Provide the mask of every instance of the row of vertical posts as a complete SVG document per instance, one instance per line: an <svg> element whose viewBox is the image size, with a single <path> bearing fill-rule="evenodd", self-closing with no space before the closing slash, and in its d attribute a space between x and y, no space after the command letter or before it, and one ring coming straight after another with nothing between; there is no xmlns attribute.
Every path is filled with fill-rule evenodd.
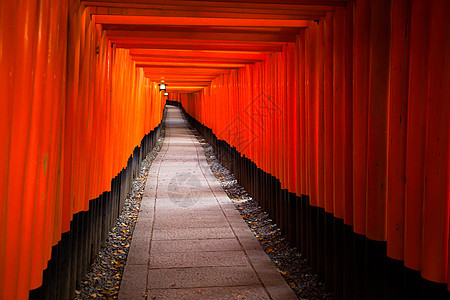
<svg viewBox="0 0 450 300"><path fill-rule="evenodd" d="M213 148L218 161L232 172L238 181L261 206L278 226L290 245L297 248L308 261L314 272L318 274L328 290L333 292L335 299L405 299L448 299L448 294L445 285L425 280L421 276L420 272L406 268L401 261L387 257L386 243L368 239L362 235L354 233L353 228L320 207L311 205L309 196L304 195L298 196L281 187L280 180L256 166L253 162L240 153L226 142L217 138L211 129L204 126L192 117L186 114L189 121Z"/></svg>
<svg viewBox="0 0 450 300"><path fill-rule="evenodd" d="M449 288L449 201L450 197L449 136L449 79L448 55L450 48L448 41L449 25L445 16L450 4L444 0L426 1L375 1L351 1L300 31L296 43L288 43L281 52L268 55L265 60L230 72L215 79L210 86L197 93L179 95L180 101L189 115L211 131L220 143L225 142L236 154L232 155L235 173L272 215L282 229L289 229L290 208L302 208L306 211L300 232L306 229L307 242L303 242L302 251L331 283L330 277L347 284L350 279L327 270L330 266L326 261L343 254L350 261L363 250L365 262L355 269L367 275L366 285L377 286L386 276L385 271L395 265L405 266L404 274L398 278L422 276L424 284L412 284L412 294L425 295L414 288L436 284L440 290ZM340 265L350 265L349 261L335 260L333 270L341 270ZM276 179L265 181L257 174L261 171ZM256 189L250 185L258 176L261 186ZM332 284L336 291L343 285L337 281ZM268 201L256 195L270 195L272 200ZM357 236L348 239L348 232ZM354 252L349 251L349 247L356 247Z"/></svg>
<svg viewBox="0 0 450 300"><path fill-rule="evenodd" d="M73 236L71 229L78 230L71 225L74 218L78 218L78 227L88 230L83 224L98 221L87 217L91 208L97 213L97 199L111 203L122 197L130 183L130 171L125 175L119 175L130 164L129 159L134 154L134 169L138 158L133 152L145 136L155 129L161 121L164 104L164 100L156 85L145 77L142 69L136 68L128 50L116 48L107 38L102 26L92 21L89 9L76 0L59 1L43 0L0 1L0 88L2 95L0 108L0 299L27 299L30 291L40 287L43 279L43 271L49 267L48 263L63 234ZM88 263L90 255L83 255L83 263L72 262L78 267ZM115 207L121 203L104 204Z"/></svg>

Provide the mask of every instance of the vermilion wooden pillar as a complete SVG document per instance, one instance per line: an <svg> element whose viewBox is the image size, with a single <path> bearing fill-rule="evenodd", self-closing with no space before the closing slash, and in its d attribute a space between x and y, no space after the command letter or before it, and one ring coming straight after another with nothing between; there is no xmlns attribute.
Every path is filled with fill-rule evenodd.
<svg viewBox="0 0 450 300"><path fill-rule="evenodd" d="M427 153L425 163L426 163L424 192L425 192L424 214L422 268L422 276L432 281L445 282L448 270L448 251L450 194L448 188L449 176L448 162L450 158L448 144L450 132L448 124L450 102L449 93L449 66L448 59L450 26L448 20L448 10L450 6L448 1L439 0L428 4L432 11L430 21L428 47L428 65L429 71L427 80L428 84L428 118L426 142ZM435 47L444 41L446 41L446 45Z"/></svg>
<svg viewBox="0 0 450 300"><path fill-rule="evenodd" d="M387 223L387 239L388 245L387 252L388 256L399 260L403 260L404 250L404 223L406 174L405 172L406 166L406 139L408 99L408 92L410 25L410 14L411 12L410 1L395 1L392 7L392 33L390 79L389 110L389 139L388 143L389 149L388 189L387 200L389 204L387 212L388 216Z"/></svg>
<svg viewBox="0 0 450 300"><path fill-rule="evenodd" d="M427 93L428 87L422 83L427 82L428 66L426 58L428 54L428 40L429 24L427 21L429 14L429 6L423 1L418 1L413 3L411 17L410 61L409 82L408 109L407 121L406 160L406 176L407 182L406 186L405 221L405 251L404 255L405 265L413 269L417 270L421 269L422 259L422 239L424 188L426 141L426 132L428 97Z"/></svg>

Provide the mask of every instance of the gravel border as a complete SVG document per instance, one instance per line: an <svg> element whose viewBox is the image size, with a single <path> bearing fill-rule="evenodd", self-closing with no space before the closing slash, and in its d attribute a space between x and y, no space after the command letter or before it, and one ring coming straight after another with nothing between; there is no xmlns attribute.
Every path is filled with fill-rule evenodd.
<svg viewBox="0 0 450 300"><path fill-rule="evenodd" d="M139 175L133 180L132 189L128 194L122 211L115 225L111 230L105 244L102 244L102 248L94 260L87 273L81 282L80 287L75 292L74 299L118 299L119 290L130 246L133 233L138 216L143 193L148 175L148 172L152 163L160 151L164 140L165 130L163 121L161 127L160 136L153 149L141 163Z"/></svg>
<svg viewBox="0 0 450 300"><path fill-rule="evenodd" d="M307 259L303 258L298 249L290 247L277 225L275 225L268 215L237 181L232 173L226 168L220 164L215 156L213 149L198 132L198 131L189 124L189 127L205 151L206 158L211 170L255 236L266 253L295 293L299 299L307 300L308 299L333 300L333 294L325 290L324 284L319 280L318 275L314 274L308 264Z"/></svg>

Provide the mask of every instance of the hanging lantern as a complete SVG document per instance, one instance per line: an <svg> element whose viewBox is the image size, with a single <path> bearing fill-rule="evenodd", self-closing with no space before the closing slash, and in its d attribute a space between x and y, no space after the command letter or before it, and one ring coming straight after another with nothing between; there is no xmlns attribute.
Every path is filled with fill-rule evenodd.
<svg viewBox="0 0 450 300"><path fill-rule="evenodd" d="M169 94L170 93L166 92L165 91L164 96L168 96Z"/></svg>
<svg viewBox="0 0 450 300"><path fill-rule="evenodd" d="M168 86L164 83L160 83L159 86L159 91L161 92L162 91L166 91L166 86Z"/></svg>

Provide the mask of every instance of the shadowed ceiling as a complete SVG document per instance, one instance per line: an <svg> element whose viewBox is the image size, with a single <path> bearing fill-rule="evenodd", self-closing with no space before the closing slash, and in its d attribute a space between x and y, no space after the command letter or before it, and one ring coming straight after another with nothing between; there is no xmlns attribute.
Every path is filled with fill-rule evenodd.
<svg viewBox="0 0 450 300"><path fill-rule="evenodd" d="M151 0L100 0L96 1L81 1L85 6L90 8L92 19L98 24L102 25L108 37L117 47L130 49L130 52L138 67L143 67L146 76L155 81L168 83L168 92L195 92L208 85L218 75L227 73L231 69L244 67L255 62L264 60L269 53L280 51L284 44L295 41L295 36L301 28L307 27L309 23L323 17L326 11L333 11L336 6L344 6L346 2L327 0L304 1L286 0L279 1L271 0L218 1L174 0L157 1Z"/></svg>

